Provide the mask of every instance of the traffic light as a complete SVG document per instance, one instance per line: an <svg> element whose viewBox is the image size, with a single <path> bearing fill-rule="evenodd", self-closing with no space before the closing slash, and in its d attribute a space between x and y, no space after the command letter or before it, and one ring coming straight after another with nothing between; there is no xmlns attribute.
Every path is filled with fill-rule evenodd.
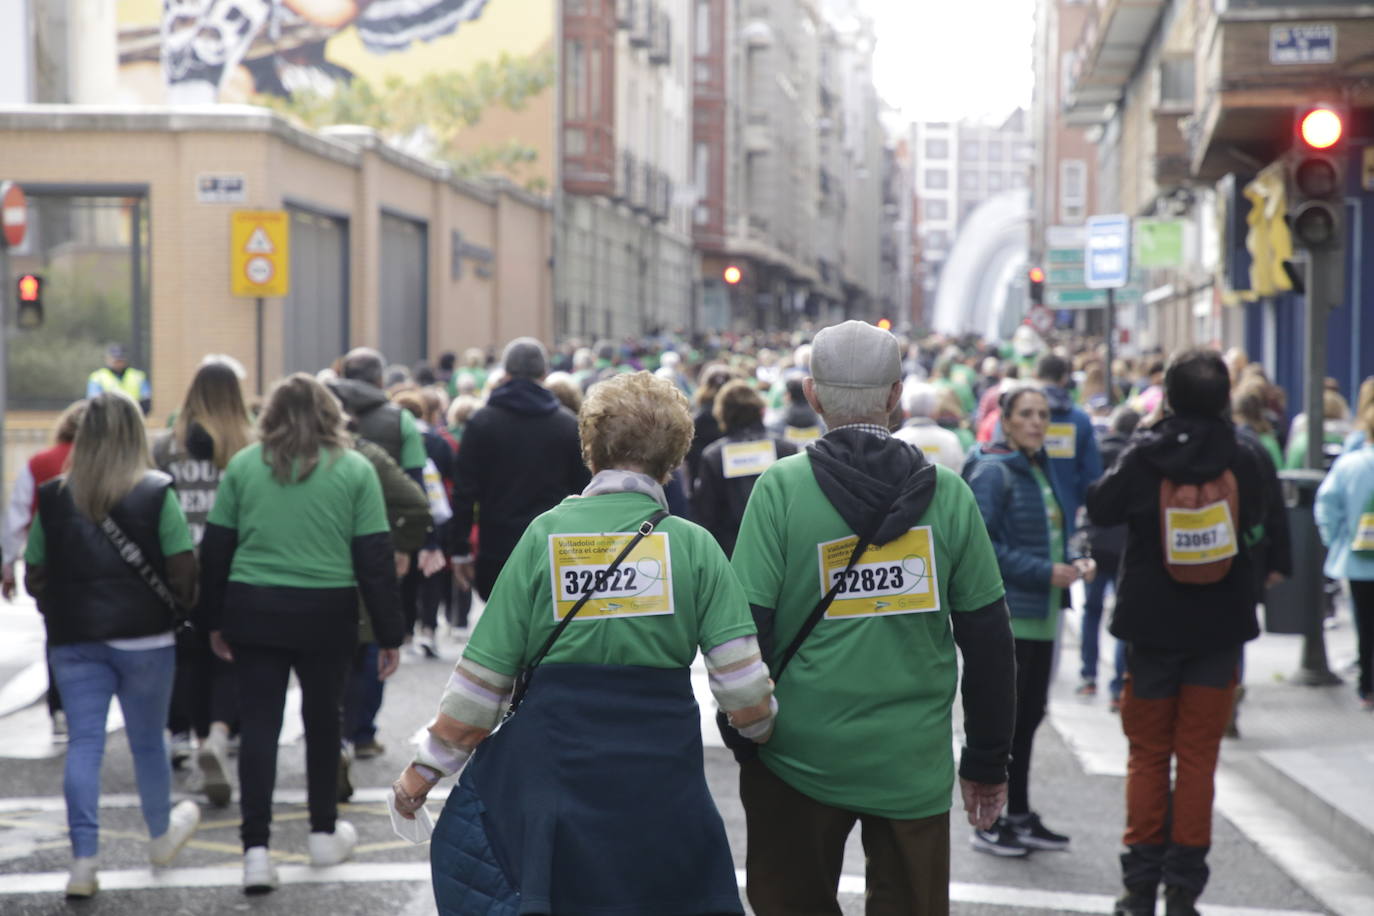
<svg viewBox="0 0 1374 916"><path fill-rule="evenodd" d="M1341 248L1344 241L1344 162L1345 156L1344 131L1346 119L1344 110L1333 105L1318 104L1300 107L1296 113L1296 135L1288 163L1290 222L1295 245L1312 251L1329 251Z"/></svg>
<svg viewBox="0 0 1374 916"><path fill-rule="evenodd" d="M1041 267L1030 267L1027 275L1030 301L1032 305L1044 305L1044 295L1045 273Z"/></svg>
<svg viewBox="0 0 1374 916"><path fill-rule="evenodd" d="M22 274L17 280L18 306L16 316L16 325L22 329L32 329L42 324L43 318L42 291L43 279L39 274Z"/></svg>
<svg viewBox="0 0 1374 916"><path fill-rule="evenodd" d="M892 326L891 320L886 318L880 318L878 321L876 326L881 330L890 331Z"/></svg>
<svg viewBox="0 0 1374 916"><path fill-rule="evenodd" d="M725 283L732 286L737 285L741 282L742 276L742 272L740 268L734 265L728 265L723 272L723 278Z"/></svg>

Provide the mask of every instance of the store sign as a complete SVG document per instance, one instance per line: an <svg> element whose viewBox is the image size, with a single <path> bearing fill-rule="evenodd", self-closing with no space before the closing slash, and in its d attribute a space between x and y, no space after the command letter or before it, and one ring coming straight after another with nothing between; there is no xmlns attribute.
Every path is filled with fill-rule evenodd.
<svg viewBox="0 0 1374 916"><path fill-rule="evenodd" d="M1334 63L1336 59L1336 26L1332 24L1316 25L1275 25L1270 28L1269 60L1271 64L1281 65L1326 64Z"/></svg>
<svg viewBox="0 0 1374 916"><path fill-rule="evenodd" d="M1142 219L1135 222L1136 264L1142 268L1175 268L1183 265L1184 247L1184 225L1182 220L1158 220Z"/></svg>
<svg viewBox="0 0 1374 916"><path fill-rule="evenodd" d="M198 203L220 203L241 204L246 202L246 180L243 174L201 174L196 177L196 198Z"/></svg>
<svg viewBox="0 0 1374 916"><path fill-rule="evenodd" d="M491 278L494 261L494 253L492 249L480 246L465 240L460 232L454 230L451 236L451 277L455 282L463 277L463 264L464 260L472 262L475 275L480 278Z"/></svg>

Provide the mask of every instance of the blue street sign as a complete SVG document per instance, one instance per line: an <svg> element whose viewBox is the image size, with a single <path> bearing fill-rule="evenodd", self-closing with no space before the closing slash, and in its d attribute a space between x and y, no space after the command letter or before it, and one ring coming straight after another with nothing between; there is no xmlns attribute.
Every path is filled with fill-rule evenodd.
<svg viewBox="0 0 1374 916"><path fill-rule="evenodd" d="M1086 287L1093 289L1119 289L1127 284L1130 275L1131 225L1129 216L1122 214L1090 217L1087 222L1084 275Z"/></svg>

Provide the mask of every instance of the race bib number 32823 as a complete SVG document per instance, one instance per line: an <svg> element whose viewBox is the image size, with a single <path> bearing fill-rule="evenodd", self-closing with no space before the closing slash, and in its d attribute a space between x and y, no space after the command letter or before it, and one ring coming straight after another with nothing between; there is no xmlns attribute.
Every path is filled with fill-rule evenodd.
<svg viewBox="0 0 1374 916"><path fill-rule="evenodd" d="M1167 562L1176 565L1199 565L1227 559L1236 556L1238 551L1234 524L1228 503L1221 501L1196 509L1166 508L1166 528Z"/></svg>
<svg viewBox="0 0 1374 916"><path fill-rule="evenodd" d="M826 613L828 619L868 617L933 612L940 610L932 530L930 526L914 527L897 539L882 546L870 545L852 568L845 570L858 540L854 536L818 544L822 592L828 591L836 581L840 583L836 596Z"/></svg>
<svg viewBox="0 0 1374 916"><path fill-rule="evenodd" d="M551 535L549 541L554 617L557 621L566 616L585 591L591 589L591 596L573 622L606 618L669 615L674 614L669 542L669 534L656 531L642 540L616 570L609 572L608 567L635 535L628 533Z"/></svg>

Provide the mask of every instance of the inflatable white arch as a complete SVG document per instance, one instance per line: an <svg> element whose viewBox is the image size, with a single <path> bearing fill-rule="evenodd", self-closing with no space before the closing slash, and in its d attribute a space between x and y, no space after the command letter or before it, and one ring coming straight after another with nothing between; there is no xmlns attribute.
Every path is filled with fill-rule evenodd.
<svg viewBox="0 0 1374 916"><path fill-rule="evenodd" d="M968 216L960 230L941 275L935 302L933 324L937 330L947 333L975 332L991 339L1008 339L1022 317L1024 300L1020 292L1013 296L1018 274L1026 265L1030 214L1029 190L1018 189L1003 192L985 201Z"/></svg>

